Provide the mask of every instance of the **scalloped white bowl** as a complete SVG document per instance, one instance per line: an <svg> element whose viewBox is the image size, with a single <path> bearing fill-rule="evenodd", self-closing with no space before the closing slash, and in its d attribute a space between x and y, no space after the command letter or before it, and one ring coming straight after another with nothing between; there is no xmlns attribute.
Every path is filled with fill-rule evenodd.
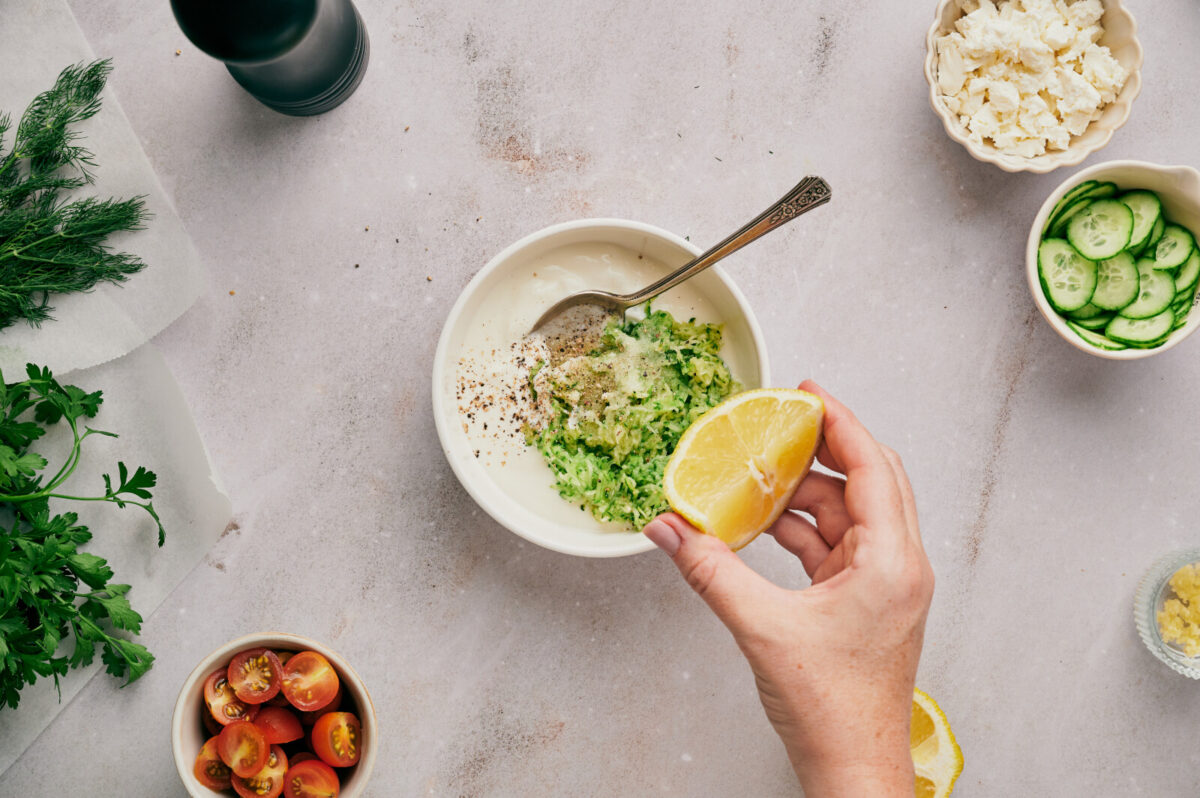
<svg viewBox="0 0 1200 798"><path fill-rule="evenodd" d="M1045 319L1064 340L1082 351L1110 360L1135 360L1155 355L1173 348L1200 327L1200 312L1195 305L1186 324L1172 333L1165 343L1153 349L1102 350L1084 341L1067 326L1066 321L1053 310L1045 296L1038 275L1037 253L1042 231L1051 212L1068 190L1087 180L1111 181L1123 190L1148 189L1158 194L1168 219L1200 233L1200 172L1190 166L1163 166L1146 162L1125 160L1104 162L1080 171L1059 185L1043 204L1033 223L1027 240L1026 263L1028 284L1036 304ZM1193 302L1200 302L1199 293Z"/></svg>
<svg viewBox="0 0 1200 798"><path fill-rule="evenodd" d="M1061 167L1076 165L1108 143L1114 132L1126 122L1130 114L1133 101L1140 92L1141 82L1140 69L1143 63L1143 50L1137 38L1137 23L1121 0L1101 0L1105 10L1101 23L1105 31L1099 43L1108 47L1116 58L1129 72L1129 76L1117 99L1104 108L1100 118L1092 122L1082 135L1072 138L1066 150L1048 152L1040 156L1029 158L1005 154L986 140L980 145L969 140L969 132L946 104L937 84L937 56L935 42L938 37L952 31L955 21L963 15L956 0L940 0L926 42L925 76L929 86L930 103L940 118L948 135L963 146L974 159L994 165L1007 172L1047 173Z"/></svg>

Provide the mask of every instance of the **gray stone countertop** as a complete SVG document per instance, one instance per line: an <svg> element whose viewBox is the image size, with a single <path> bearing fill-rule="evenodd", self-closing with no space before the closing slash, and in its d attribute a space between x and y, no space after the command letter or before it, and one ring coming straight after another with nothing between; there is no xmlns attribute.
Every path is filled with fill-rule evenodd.
<svg viewBox="0 0 1200 798"><path fill-rule="evenodd" d="M507 243L553 222L609 215L657 224L703 245L722 237L809 172L828 179L835 201L726 263L763 325L777 386L813 376L855 409L878 437L902 453L916 490L925 539L938 579L918 682L947 712L967 760L956 796L1197 795L1200 687L1156 662L1137 639L1130 606L1139 576L1162 553L1200 541L1200 339L1139 363L1110 363L1072 349L1038 316L1025 282L1023 244L1045 196L1075 169L1044 176L1005 173L975 161L946 136L927 103L921 63L935 0L865 4L812 0L749 3L359 2L373 45L366 81L344 106L318 119L288 119L259 106L179 33L167 4L90 0L73 8L97 55L115 57L114 90L209 268L208 293L156 341L180 382L235 507L228 533L147 622L142 640L160 657L152 672L129 689L97 677L0 780L0 795L181 796L167 736L175 696L185 676L210 649L245 632L281 629L320 639L340 651L366 680L379 711L381 752L370 795L507 796L557 795L790 796L799 792L783 750L760 709L748 669L727 634L658 552L601 562L545 552L502 529L475 506L445 463L432 425L429 370L443 319L468 279ZM1113 158L1200 162L1199 12L1192 0L1131 1L1147 57L1131 120L1089 164ZM806 585L801 566L765 537L743 553L752 565L781 584Z"/></svg>

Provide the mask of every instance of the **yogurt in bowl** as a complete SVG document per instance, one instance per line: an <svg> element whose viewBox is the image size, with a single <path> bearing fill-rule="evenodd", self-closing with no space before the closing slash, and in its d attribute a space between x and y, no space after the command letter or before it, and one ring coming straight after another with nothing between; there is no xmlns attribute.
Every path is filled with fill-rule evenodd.
<svg viewBox="0 0 1200 798"><path fill-rule="evenodd" d="M477 503L497 522L526 539L550 549L580 556L607 557L634 554L654 548L651 541L619 525L601 522L559 496L554 487L554 476L536 449L525 444L518 405L527 402L529 362L545 354L546 341L526 340L526 333L544 310L567 294L587 288L624 292L639 289L695 257L701 250L675 235L648 225L623 220L599 219L563 223L525 237L496 256L471 280L452 309L440 336L433 372L433 411L441 445L455 474ZM745 389L768 385L766 350L760 330L742 294L717 266L653 300L654 310L665 310L675 318L723 325L722 358Z"/></svg>

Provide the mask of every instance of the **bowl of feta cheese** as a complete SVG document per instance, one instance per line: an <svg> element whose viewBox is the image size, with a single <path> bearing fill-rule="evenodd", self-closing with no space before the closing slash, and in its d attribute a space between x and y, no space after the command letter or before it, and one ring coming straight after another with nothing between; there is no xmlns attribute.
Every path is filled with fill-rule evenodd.
<svg viewBox="0 0 1200 798"><path fill-rule="evenodd" d="M1128 118L1133 101L1139 92L1143 55L1134 18L1119 0L941 0L927 37L926 78L930 87L930 101L950 137L962 144L973 157L1010 172L1046 173L1063 166L1075 165L1105 145Z"/></svg>

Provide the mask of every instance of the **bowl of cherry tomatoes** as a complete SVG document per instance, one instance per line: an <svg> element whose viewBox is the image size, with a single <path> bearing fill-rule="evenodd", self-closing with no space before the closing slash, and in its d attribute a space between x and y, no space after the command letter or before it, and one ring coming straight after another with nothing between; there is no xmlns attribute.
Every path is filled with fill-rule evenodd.
<svg viewBox="0 0 1200 798"><path fill-rule="evenodd" d="M222 794L247 798L310 798L334 796L353 798L362 794L373 768L377 749L377 720L371 699L361 679L339 654L313 640L291 634L269 633L241 637L214 650L190 673L179 694L172 720L172 746L177 770L190 796L204 798Z"/></svg>

